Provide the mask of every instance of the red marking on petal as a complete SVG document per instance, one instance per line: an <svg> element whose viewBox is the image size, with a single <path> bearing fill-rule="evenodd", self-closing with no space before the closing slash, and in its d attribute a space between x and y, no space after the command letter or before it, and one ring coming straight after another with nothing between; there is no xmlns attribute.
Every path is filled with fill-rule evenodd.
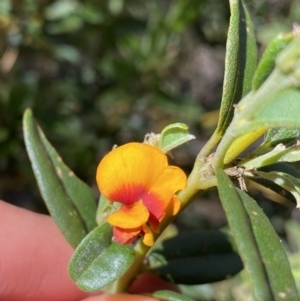
<svg viewBox="0 0 300 301"><path fill-rule="evenodd" d="M97 183L102 194L106 196L106 198L112 201L119 201L126 205L130 205L133 202L139 200L138 195L145 191L145 187L150 187L168 165L167 157L163 152L158 149L145 144L135 143L129 143L116 148L107 154L98 165L96 179L97 177Z"/></svg>
<svg viewBox="0 0 300 301"><path fill-rule="evenodd" d="M134 229L125 229L117 227L114 227L113 230L114 240L119 243L122 244L128 244L133 242L137 238L140 233L142 229L142 227L141 227Z"/></svg>
<svg viewBox="0 0 300 301"><path fill-rule="evenodd" d="M119 202L127 206L131 205L135 202L139 201L141 198L145 193L145 187L139 184L129 183L125 184L127 185L124 184L116 190L110 193L110 200Z"/></svg>
<svg viewBox="0 0 300 301"><path fill-rule="evenodd" d="M166 203L168 204L169 199L165 202L159 199L157 196L150 192L151 193L146 193L142 196L142 200L143 204L147 207L151 215L154 217L158 220L162 217L166 209Z"/></svg>
<svg viewBox="0 0 300 301"><path fill-rule="evenodd" d="M154 216L150 214L149 219L150 220L148 220L154 232L159 233L160 231L159 227L160 223L160 221L154 217Z"/></svg>

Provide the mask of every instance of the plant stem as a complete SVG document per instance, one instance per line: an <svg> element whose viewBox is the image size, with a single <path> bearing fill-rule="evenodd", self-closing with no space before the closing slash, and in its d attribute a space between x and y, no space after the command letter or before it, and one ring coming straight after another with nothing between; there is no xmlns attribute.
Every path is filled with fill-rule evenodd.
<svg viewBox="0 0 300 301"><path fill-rule="evenodd" d="M291 75L282 74L279 70L275 69L269 77L261 87L255 93L251 92L244 97L238 104L235 110L233 119L226 131L220 143L217 148L212 165L214 169L223 168L224 164L224 159L227 151L235 139L242 135L247 133L247 128L251 131L252 129L250 125L254 121L255 115L261 106L270 100L276 93L289 87L297 86L297 82L291 73ZM241 153L243 150L241 148Z"/></svg>
<svg viewBox="0 0 300 301"><path fill-rule="evenodd" d="M201 150L197 157L207 157L209 155L219 142L221 140L222 136L220 136L216 130L213 134Z"/></svg>

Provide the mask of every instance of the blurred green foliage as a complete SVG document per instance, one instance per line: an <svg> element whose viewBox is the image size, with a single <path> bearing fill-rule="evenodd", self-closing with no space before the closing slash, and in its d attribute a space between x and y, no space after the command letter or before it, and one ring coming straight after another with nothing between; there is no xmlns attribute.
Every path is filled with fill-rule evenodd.
<svg viewBox="0 0 300 301"><path fill-rule="evenodd" d="M206 2L202 0L184 1L126 1L120 0L92 1L61 0L53 1L40 1L28 0L22 1L2 0L0 6L0 84L0 172L3 180L7 173L13 176L14 186L25 177L32 177L22 140L21 127L21 116L25 108L30 107L51 141L57 148L68 165L80 176L92 184L97 164L101 156L111 148L113 144L121 144L130 140L142 141L145 134L151 131L158 132L168 123L180 121L195 127L200 116L201 106L180 80L178 73L182 60L188 53L185 36L187 28L197 21L205 9ZM193 39L188 37L190 45Z"/></svg>
<svg viewBox="0 0 300 301"><path fill-rule="evenodd" d="M200 137L200 144L183 149L178 157L178 164L188 169L201 145L201 139L206 141L205 130L214 127L218 115L202 115L209 111L218 109L222 87L225 46L230 11L228 1L186 0L141 1L137 0L88 0L84 1L74 0L22 0L0 0L0 178L0 197L7 197L6 191L20 189L24 186L34 187L35 185L23 143L21 127L21 117L25 108L31 108L46 134L67 164L84 180L93 185L95 170L100 159L114 144L120 144L130 141L142 141L147 132L160 132L165 125L174 122L183 122L189 126L192 133ZM300 16L295 12L300 10L297 1L266 1L248 1L261 44L268 40L271 31L286 29Z"/></svg>

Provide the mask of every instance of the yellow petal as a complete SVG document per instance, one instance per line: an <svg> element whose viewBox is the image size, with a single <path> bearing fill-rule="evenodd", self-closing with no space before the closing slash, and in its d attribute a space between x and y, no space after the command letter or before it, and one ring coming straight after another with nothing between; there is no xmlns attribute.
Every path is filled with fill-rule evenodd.
<svg viewBox="0 0 300 301"><path fill-rule="evenodd" d="M140 195L144 195L168 165L167 158L165 154L158 149L145 144L135 143L128 143L113 150L103 158L98 167L96 176L99 189L108 200L121 202L126 205L130 205L141 199Z"/></svg>
<svg viewBox="0 0 300 301"><path fill-rule="evenodd" d="M153 184L150 192L148 195L144 196L142 200L144 204L148 209L151 214L157 219L161 219L165 212L168 206L176 192L181 190L185 188L187 183L187 178L184 172L180 168L173 166L168 166L159 176Z"/></svg>
<svg viewBox="0 0 300 301"><path fill-rule="evenodd" d="M179 211L181 206L181 202L177 195L174 195L172 199L167 208L166 213L165 215L168 216L172 216L176 215Z"/></svg>
<svg viewBox="0 0 300 301"><path fill-rule="evenodd" d="M143 233L144 231L143 243L148 246L152 246L154 243L154 238L152 232L149 227L145 224L142 227Z"/></svg>
<svg viewBox="0 0 300 301"><path fill-rule="evenodd" d="M146 223L149 217L149 212L147 208L140 202L136 202L131 206L130 207L124 206L112 214L107 218L107 222L114 226L121 228L127 229L131 229L136 228L142 226L142 224Z"/></svg>
<svg viewBox="0 0 300 301"><path fill-rule="evenodd" d="M183 171L179 168L174 166L168 166L158 177L153 185L155 187L155 191L166 191L169 193L175 194L177 192L185 188L187 184L187 177Z"/></svg>

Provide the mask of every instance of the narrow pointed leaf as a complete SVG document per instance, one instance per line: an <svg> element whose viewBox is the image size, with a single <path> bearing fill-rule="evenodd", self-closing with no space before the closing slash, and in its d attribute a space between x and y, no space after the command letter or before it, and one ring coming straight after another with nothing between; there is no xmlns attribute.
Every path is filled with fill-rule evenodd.
<svg viewBox="0 0 300 301"><path fill-rule="evenodd" d="M257 54L256 44L253 27L248 13L244 5L242 0L230 0L231 15L226 48L225 69L222 100L220 111L220 116L217 128L217 133L222 137L233 117L234 105L251 90L252 79L256 68Z"/></svg>
<svg viewBox="0 0 300 301"><path fill-rule="evenodd" d="M269 172L272 171L277 171L287 173L295 177L300 178L300 170L293 164L292 164L285 162L280 162L260 168L259 171Z"/></svg>
<svg viewBox="0 0 300 301"><path fill-rule="evenodd" d="M258 65L253 78L252 87L252 88L255 92L262 84L275 68L275 62L276 58L281 51L291 42L294 36L292 32L288 34L280 34L272 40L266 49Z"/></svg>
<svg viewBox="0 0 300 301"><path fill-rule="evenodd" d="M173 291L163 290L159 291L157 291L152 294L152 297L159 299L157 300L168 301L194 301L194 300L190 298L180 294Z"/></svg>
<svg viewBox="0 0 300 301"><path fill-rule="evenodd" d="M231 181L222 169L217 169L218 190L221 202L226 214L230 228L233 234L237 248L244 264L244 266L249 276L251 286L256 300L273 301L273 297L269 285L262 259L258 248L256 242L249 217L241 200Z"/></svg>
<svg viewBox="0 0 300 301"><path fill-rule="evenodd" d="M40 128L39 129L39 133L43 144L56 171L57 175L61 182L67 194L74 205L85 224L87 231L89 232L96 227L96 222L95 218L97 209L95 200L91 188L85 183L76 176L64 163L59 155L53 147L49 142Z"/></svg>
<svg viewBox="0 0 300 301"><path fill-rule="evenodd" d="M299 299L297 291L286 254L283 247L280 242L278 237L268 219L259 207L256 202L243 191L234 187L229 178L223 170L218 170L217 173L220 197L226 213L230 227L234 235L236 243L239 253L243 260L251 281L254 294L257 300L271 300L280 301L284 300L298 301ZM251 235L254 239L256 252L258 252L259 262L252 262L252 266L256 264L261 265L264 272L265 285L270 293L262 298L258 293L261 293L263 288L258 288L257 277L261 276L257 271L252 274L248 261L253 254L254 248L249 243L248 236L241 236L241 234L247 235L248 229L245 233L245 223L250 231ZM244 223L239 219L242 212L246 213ZM250 249L245 249L246 243Z"/></svg>
<svg viewBox="0 0 300 301"><path fill-rule="evenodd" d="M300 181L296 178L288 174L280 172L269 172L267 173L259 171L256 174L268 180L272 181L276 184L280 186L291 193L294 197L297 203L297 207L300 207Z"/></svg>
<svg viewBox="0 0 300 301"><path fill-rule="evenodd" d="M281 199L282 203L286 203L287 205L293 205L297 204L295 198L291 192L278 185L272 181L263 177L263 175L260 175L260 172L268 173L271 172L279 172L283 173L288 174L296 178L300 178L300 171L295 167L289 163L283 162L279 162L281 163L277 163L260 168L258 171L254 171L250 177L248 173L246 174L247 178L271 190L286 199L286 202L285 201Z"/></svg>
<svg viewBox="0 0 300 301"><path fill-rule="evenodd" d="M185 258L190 257L196 257L214 254L218 254L231 253L233 252L231 244L227 237L224 233L215 231L195 231L193 232L187 232L165 240L161 244L156 244L149 255L149 260L151 263L153 256L162 255L165 259L165 261L169 261L173 259Z"/></svg>
<svg viewBox="0 0 300 301"><path fill-rule="evenodd" d="M99 290L110 284L123 275L133 262L135 257L134 249L128 245L122 245L115 243L111 243L112 229L109 224L106 223L101 226L96 228L87 235L75 251L69 265L69 273L71 277L81 289L90 292Z"/></svg>
<svg viewBox="0 0 300 301"><path fill-rule="evenodd" d="M248 214L259 251L265 267L268 279L275 301L289 300L290 301L299 301L299 297L288 259L284 249L273 227L268 219L261 209L254 200L243 191L236 189L239 196Z"/></svg>
<svg viewBox="0 0 300 301"><path fill-rule="evenodd" d="M268 147L273 147L281 143L286 144L300 137L300 129L298 128L274 128L269 130L266 134L266 136L264 142L267 146Z"/></svg>
<svg viewBox="0 0 300 301"><path fill-rule="evenodd" d="M300 146L296 145L290 147L286 147L282 144L279 144L271 151L263 155L253 159L246 161L240 161L239 165L244 167L249 170L262 167L276 163L281 162L293 162L300 161Z"/></svg>
<svg viewBox="0 0 300 301"><path fill-rule="evenodd" d="M174 259L166 262L166 263L151 269L151 271L161 277L178 284L185 284L192 285L210 283L224 280L231 276L235 275L243 269L243 264L239 255L233 252L230 253L218 254Z"/></svg>
<svg viewBox="0 0 300 301"><path fill-rule="evenodd" d="M71 201L61 181L45 147L42 141L38 127L33 117L31 110L26 110L24 114L23 121L24 140L26 147L41 194L47 206L49 211L63 234L67 240L73 247L77 246L87 233L84 223L78 213L77 209Z"/></svg>
<svg viewBox="0 0 300 301"><path fill-rule="evenodd" d="M283 188L277 184L272 181L262 177L256 176L255 177L251 177L250 180L255 182L264 187L269 189L286 199L286 204L290 205L292 204L296 204L296 201L294 196L287 190Z"/></svg>

